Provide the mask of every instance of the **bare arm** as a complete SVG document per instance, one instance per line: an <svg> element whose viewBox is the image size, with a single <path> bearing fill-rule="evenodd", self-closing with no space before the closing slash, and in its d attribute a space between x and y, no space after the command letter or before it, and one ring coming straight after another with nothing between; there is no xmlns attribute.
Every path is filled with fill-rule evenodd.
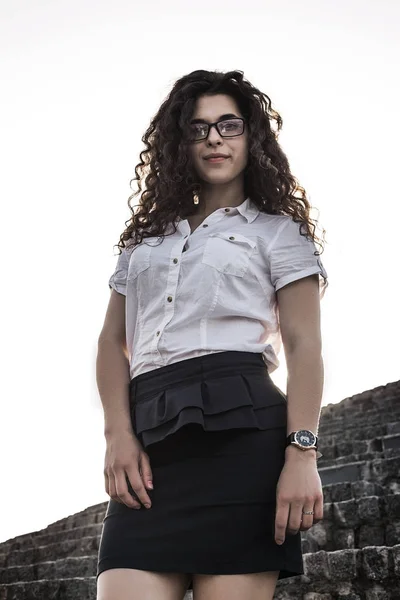
<svg viewBox="0 0 400 600"><path fill-rule="evenodd" d="M122 431L128 432L134 435L129 408L129 389L130 377L128 355L126 345L125 322L125 296L113 290L112 291L103 327L98 340L98 350L96 364L96 380L104 412L104 433L106 438Z"/></svg>
<svg viewBox="0 0 400 600"><path fill-rule="evenodd" d="M323 362L321 354L320 301L318 290L318 278L315 274L296 281L278 290L278 298L282 338L284 346L288 373L287 387L288 407L288 413L287 434L297 429L309 429L317 435L321 406L324 379ZM316 458L316 452L302 452L293 446L287 446L286 451L286 458L298 458L307 459Z"/></svg>
<svg viewBox="0 0 400 600"><path fill-rule="evenodd" d="M323 364L321 355L320 300L318 290L318 281L315 274L292 282L277 291L283 344L284 344L288 373L287 388L288 408L287 433L297 429L307 428L317 433L321 405L323 382ZM316 462L316 453L312 450L305 452L293 446L287 446L285 452L285 464L278 481L276 494L275 539L278 544L283 542L287 534L308 530L314 524L323 519L323 496L322 485Z"/></svg>

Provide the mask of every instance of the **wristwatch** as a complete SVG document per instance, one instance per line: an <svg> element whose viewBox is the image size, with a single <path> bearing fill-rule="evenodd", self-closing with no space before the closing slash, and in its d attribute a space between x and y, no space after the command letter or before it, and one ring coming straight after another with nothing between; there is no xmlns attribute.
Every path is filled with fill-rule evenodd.
<svg viewBox="0 0 400 600"><path fill-rule="evenodd" d="M287 440L286 447L290 445L295 445L300 449L304 451L311 449L316 449L316 458L319 459L322 455L318 450L318 437L310 430L303 429L301 430L293 431L287 436Z"/></svg>

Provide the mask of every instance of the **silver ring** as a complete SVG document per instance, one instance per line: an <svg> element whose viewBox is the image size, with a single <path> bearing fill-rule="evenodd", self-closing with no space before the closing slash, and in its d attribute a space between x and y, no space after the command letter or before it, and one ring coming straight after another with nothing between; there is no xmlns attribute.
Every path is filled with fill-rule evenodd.
<svg viewBox="0 0 400 600"><path fill-rule="evenodd" d="M314 511L302 511L302 514L305 514L309 515L314 514Z"/></svg>

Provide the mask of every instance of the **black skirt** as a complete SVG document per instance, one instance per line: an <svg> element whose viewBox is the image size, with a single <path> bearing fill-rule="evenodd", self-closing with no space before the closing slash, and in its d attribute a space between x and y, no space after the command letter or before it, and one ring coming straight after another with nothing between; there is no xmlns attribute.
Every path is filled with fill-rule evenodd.
<svg viewBox="0 0 400 600"><path fill-rule="evenodd" d="M229 351L210 354L177 362L142 374L132 379L130 389L131 416L133 429L149 456L153 477L154 490L147 490L153 507L135 510L110 498L103 524L98 557L97 576L103 571L114 568L131 568L151 571L193 574L234 574L279 571L279 580L304 573L300 532L294 535L287 532L283 545L277 545L274 539L277 483L285 460L287 408L287 396L272 382L261 354ZM137 498L128 481L131 494Z"/></svg>

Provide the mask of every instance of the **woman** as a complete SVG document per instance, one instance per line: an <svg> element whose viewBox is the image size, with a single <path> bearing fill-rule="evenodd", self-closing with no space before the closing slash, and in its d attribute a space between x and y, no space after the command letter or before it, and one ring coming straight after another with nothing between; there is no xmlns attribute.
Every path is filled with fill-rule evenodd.
<svg viewBox="0 0 400 600"><path fill-rule="evenodd" d="M135 171L140 194L144 174L146 186L140 204L120 238L120 254L109 284L112 292L98 347L97 380L105 416L105 489L110 498L102 530L97 572L98 600L181 600L190 588L195 599L272 600L277 580L303 573L301 533L323 518L323 495L317 467L317 432L323 384L319 304L327 285L327 275L315 247L309 205L304 189L297 184L277 140L282 121L268 97L248 82L240 70L225 73L200 70L179 79L157 112L143 138L146 148ZM288 369L287 396L275 385L269 375L280 365L277 356L283 342Z"/></svg>

